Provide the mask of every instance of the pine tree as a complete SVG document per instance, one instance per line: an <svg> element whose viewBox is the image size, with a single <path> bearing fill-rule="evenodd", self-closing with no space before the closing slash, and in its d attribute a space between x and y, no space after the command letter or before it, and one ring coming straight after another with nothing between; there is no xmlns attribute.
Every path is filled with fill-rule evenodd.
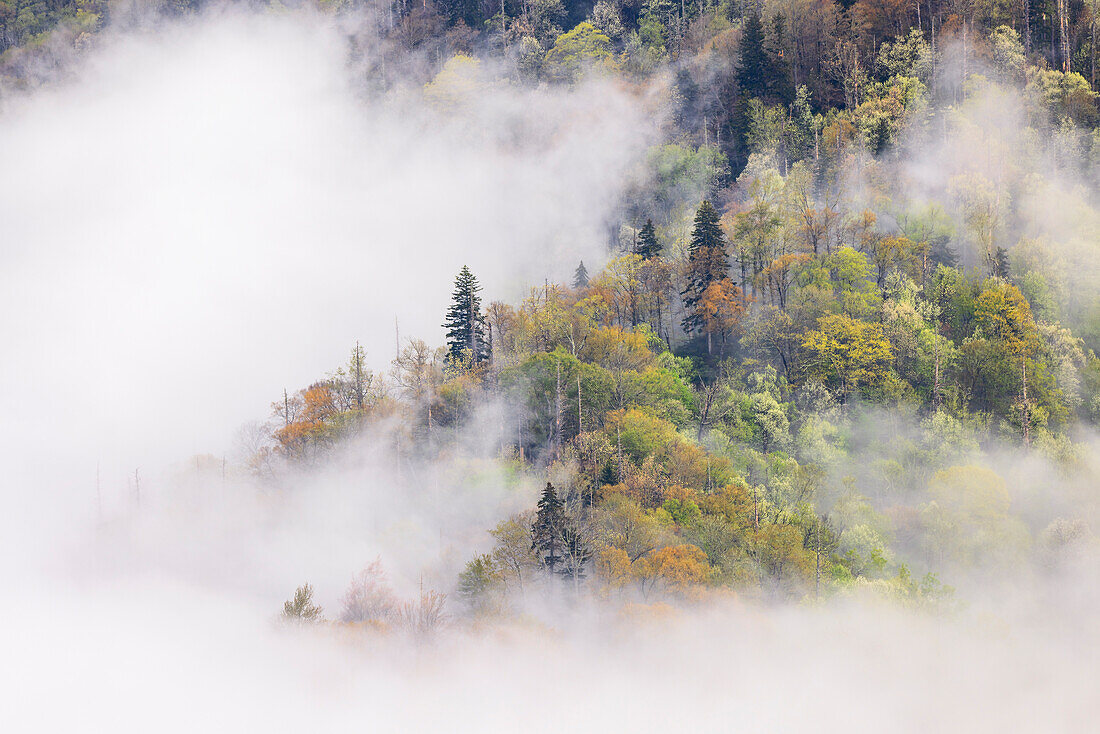
<svg viewBox="0 0 1100 734"><path fill-rule="evenodd" d="M718 213L709 200L704 200L697 211L694 222L690 247L690 254L694 255L705 248L725 250L725 238L719 224L720 218Z"/></svg>
<svg viewBox="0 0 1100 734"><path fill-rule="evenodd" d="M767 45L768 59L768 76L767 83L768 91L775 100L785 105L790 105L794 98L794 87L791 66L786 57L787 34L786 19L784 13L777 13L773 20L773 37Z"/></svg>
<svg viewBox="0 0 1100 734"><path fill-rule="evenodd" d="M930 247L929 258L934 264L943 265L950 268L956 267L957 263L957 255L950 245L950 238L944 234L931 240Z"/></svg>
<svg viewBox="0 0 1100 734"><path fill-rule="evenodd" d="M719 225L719 215L708 200L704 200L696 213L689 252L688 275L688 282L682 295L687 313L682 323L684 330L690 334L702 328L703 320L697 309L699 302L707 288L714 283L722 280L728 276L729 264L724 235Z"/></svg>
<svg viewBox="0 0 1100 734"><path fill-rule="evenodd" d="M999 245L995 251L991 259L991 275L1008 280L1011 280L1011 270L1007 250Z"/></svg>
<svg viewBox="0 0 1100 734"><path fill-rule="evenodd" d="M758 10L753 9L744 21L740 46L740 64L737 74L737 78L741 96L745 98L765 96L768 92L769 74L772 70L769 56L765 47L765 34L763 24Z"/></svg>
<svg viewBox="0 0 1100 734"><path fill-rule="evenodd" d="M655 228L651 219L647 219L645 224L639 233L636 249L636 254L640 256L644 259L648 259L658 256L662 248L656 236Z"/></svg>
<svg viewBox="0 0 1100 734"><path fill-rule="evenodd" d="M486 322L481 312L480 285L467 266L463 266L455 281L455 287L452 297L452 303L443 326L447 331L447 340L450 358L456 362L468 360L475 365L488 361L491 353L486 335Z"/></svg>
<svg viewBox="0 0 1100 734"><path fill-rule="evenodd" d="M285 601L282 616L285 621L300 624L314 623L320 621L323 611L320 606L313 604L313 588L309 583L297 588L293 600Z"/></svg>
<svg viewBox="0 0 1100 734"><path fill-rule="evenodd" d="M589 283L589 279L588 272L582 260L575 271L573 281L573 287L578 290L588 287Z"/></svg>
<svg viewBox="0 0 1100 734"><path fill-rule="evenodd" d="M562 503L551 483L548 481L537 505L537 515L532 527L532 549L538 552L542 562L547 569L553 572L561 561L564 549L563 534L566 528L566 520Z"/></svg>

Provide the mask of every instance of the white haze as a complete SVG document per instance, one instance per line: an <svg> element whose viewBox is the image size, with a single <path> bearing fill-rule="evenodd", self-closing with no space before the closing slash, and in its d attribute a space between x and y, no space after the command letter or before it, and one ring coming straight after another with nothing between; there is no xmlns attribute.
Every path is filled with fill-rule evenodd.
<svg viewBox="0 0 1100 734"><path fill-rule="evenodd" d="M4 437L8 446L30 443L32 456L82 472L82 500L89 501L99 460L106 486L116 488L134 468L191 453L222 450L239 423L269 414L269 402L341 364L359 339L375 367L386 368L395 351L395 317L402 335L442 341L441 321L456 271L468 263L494 297L515 298L527 286L565 277L578 259L598 260L605 240L605 220L648 131L641 104L609 85L596 83L569 94L520 95L499 84L468 110L438 112L413 97L362 102L348 67L346 40L333 26L308 14L268 16L230 14L143 35L106 37L68 82L10 103L0 125L0 219L4 224L0 305L6 351L0 378L5 387ZM532 142L515 145L516 130Z"/></svg>
<svg viewBox="0 0 1100 734"><path fill-rule="evenodd" d="M571 91L484 90L464 114L439 113L410 95L364 102L348 69L343 36L318 17L227 14L142 35L108 35L65 83L10 102L0 121L0 204L3 268L0 278L0 441L3 447L5 611L1 635L5 728L14 731L536 731L1084 731L1096 717L1096 567L948 621L855 602L822 610L724 605L633 628L598 606L575 611L552 629L544 618L480 636L459 631L428 647L346 641L327 633L276 633L270 621L297 584L311 580L330 615L352 573L379 555L404 596L421 580L445 590L466 558L489 544L484 530L505 514L530 505L535 488L474 459L414 467L398 465L381 438L367 436L343 468L292 477L284 492L258 495L232 471L185 456L226 451L235 426L264 416L283 387L300 387L344 360L357 339L380 367L392 356L396 315L403 333L436 341L452 278L464 262L481 276L489 296L510 299L545 277L561 280L577 258L598 261L619 191L656 125L642 101L605 82ZM139 510L128 477L140 468L144 494ZM98 463L103 521L95 520ZM478 425L490 450L493 420Z"/></svg>

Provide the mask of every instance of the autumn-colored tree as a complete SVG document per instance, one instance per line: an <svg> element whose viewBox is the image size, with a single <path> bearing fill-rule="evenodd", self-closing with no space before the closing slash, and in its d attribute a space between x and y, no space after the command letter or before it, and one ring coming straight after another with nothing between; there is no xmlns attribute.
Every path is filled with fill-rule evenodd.
<svg viewBox="0 0 1100 734"><path fill-rule="evenodd" d="M720 353L724 356L727 337L739 327L746 305L741 289L728 278L711 283L702 294L697 305L697 312L702 323L702 329L707 338L708 354L713 354L713 343L716 336L720 345Z"/></svg>
<svg viewBox="0 0 1100 734"><path fill-rule="evenodd" d="M765 284L769 294L774 300L780 309L786 308L788 295L795 276L800 266L810 261L811 257L808 253L789 253L780 256L774 260L762 270L759 277Z"/></svg>
<svg viewBox="0 0 1100 734"><path fill-rule="evenodd" d="M635 562L633 566L634 574L639 581L643 594L647 595L659 588L674 594L683 594L707 583L711 573L706 554L697 545L685 544L665 547Z"/></svg>
<svg viewBox="0 0 1100 734"><path fill-rule="evenodd" d="M387 581L380 559L376 559L354 577L342 600L343 605L340 620L346 623L358 623L385 624L390 622L398 612L398 603Z"/></svg>
<svg viewBox="0 0 1100 734"><path fill-rule="evenodd" d="M719 215L708 200L704 200L697 211L691 239L686 277L687 284L683 292L684 305L687 313L683 321L683 329L690 334L703 330L705 321L699 307L704 294L711 285L728 277L729 264L724 235L719 225Z"/></svg>

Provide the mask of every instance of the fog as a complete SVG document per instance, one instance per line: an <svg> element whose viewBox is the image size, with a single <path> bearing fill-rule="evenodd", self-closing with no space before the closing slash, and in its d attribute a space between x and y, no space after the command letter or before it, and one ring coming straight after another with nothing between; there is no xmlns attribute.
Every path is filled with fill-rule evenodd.
<svg viewBox="0 0 1100 734"><path fill-rule="evenodd" d="M607 229L630 174L661 122L645 97L596 78L572 90L519 90L488 71L473 100L443 109L409 87L384 96L363 91L341 29L309 13L265 15L225 11L153 29L109 32L58 80L32 93L9 95L0 120L0 314L0 433L5 511L0 526L9 600L3 626L5 717L15 731L218 731L366 729L372 731L770 731L1087 730L1098 714L1094 698L1100 636L1091 620L1099 602L1095 554L939 617L857 597L826 606L761 607L730 597L686 609L632 611L595 602L565 609L548 600L513 622L484 632L456 626L429 645L321 629L280 630L273 619L296 586L309 580L332 615L352 573L381 558L398 593L408 598L422 585L447 591L466 559L489 546L488 527L533 503L538 483L476 458L494 447L493 417L478 421L476 456L408 468L391 454L384 425L325 469L290 474L279 490L259 492L230 459L237 426L269 416L271 401L333 369L359 340L376 368L389 364L398 334L437 342L453 276L464 263L477 273L491 298L514 299L545 279L563 280L582 257L591 268L605 258ZM1030 462L1029 487L1055 481L1051 467Z"/></svg>
<svg viewBox="0 0 1100 734"><path fill-rule="evenodd" d="M10 356L0 366L4 394L3 441L26 471L19 480L79 482L65 500L91 507L97 462L107 499L123 490L132 471L195 453L225 451L238 425L270 414L270 402L344 362L358 340L374 367L387 368L398 337L417 336L437 344L454 274L467 263L495 297L515 297L547 278L563 278L581 257L596 263L604 249L606 224L625 176L650 134L645 107L636 99L600 81L571 92L519 93L487 72L476 103L443 109L412 93L367 98L349 68L346 38L333 24L309 13L254 15L227 11L154 31L108 33L61 80L27 96L9 96L0 129L0 221L4 221L1 336Z"/></svg>

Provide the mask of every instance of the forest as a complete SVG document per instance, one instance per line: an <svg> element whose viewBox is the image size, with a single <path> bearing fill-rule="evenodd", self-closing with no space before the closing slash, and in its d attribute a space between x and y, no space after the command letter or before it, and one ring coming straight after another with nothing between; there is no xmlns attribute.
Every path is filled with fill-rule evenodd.
<svg viewBox="0 0 1100 734"><path fill-rule="evenodd" d="M460 110L493 85L571 85L597 75L629 88L656 87L663 122L609 221L603 263L578 263L567 282L546 282L513 304L486 296L475 274L464 265L454 280L443 345L407 338L390 365L375 366L359 345L333 373L274 402L270 442L258 441L247 465L260 482L292 483L295 473L354 451L356 436L383 440L400 462L473 461L504 466L515 484L543 483L539 501L485 530L492 539L419 602L474 618L521 613L530 587L637 603L698 601L725 593L762 601L807 600L872 593L912 607L951 608L958 583L1026 568L1037 572L1096 543L1089 529L1092 500L1062 513L1002 469L1006 461L1043 463L1080 492L1093 466L1091 428L1100 416L1100 304L1096 297L1094 150L1100 150L1089 7L888 6L881 4L628 5L601 1L592 7L387 7L377 19L381 37L408 51L431 43L421 94L438 109ZM349 586L342 621L389 626L403 615L376 560ZM286 608L289 616L310 608L306 585ZM385 86L383 61L361 73Z"/></svg>
<svg viewBox="0 0 1100 734"><path fill-rule="evenodd" d="M95 463L96 529L72 535L99 574L123 567L143 584L165 577L265 608L245 622L330 655L330 643L363 655L437 657L448 681L467 670L450 653L484 644L537 668L545 639L597 639L626 661L623 639L646 629L683 641L645 658L707 660L701 641L776 662L763 679L778 680L810 649L807 676L844 650L834 631L913 649L920 629L941 656L972 655L994 681L995 648L1011 661L1095 659L1100 641L1084 622L1097 603L1100 352L1100 114L1095 47L1097 4L1064 0L993 2L858 0L427 0L216 3L0 0L0 108L17 116L36 95L68 94L84 70L116 69L96 55L161 31L228 22L232 47L237 16L326 29L316 37L341 75L294 98L331 116L361 104L397 122L365 128L394 191L323 183L338 159L366 154L295 133L272 144L260 124L171 101L164 126L185 142L163 161L141 147L132 171L194 169L199 183L166 191L146 212L154 239L175 225L185 245L157 275L185 289L123 302L107 318L207 299L188 279L214 285L209 311L248 313L247 326L278 347L253 360L219 355L233 339L179 328L203 392L166 392L192 379L150 342L149 385L165 379L130 429L141 435L248 385L271 406L238 430L233 451L204 445L161 475L129 458L105 513L99 463ZM260 140L251 170L187 160L191 124ZM204 67L202 79L262 105L293 80L294 53L269 85L240 83L233 65ZM281 193L314 187L292 246L254 222L296 207ZM1072 686L1051 730L1075 731L1091 707ZM1029 694L985 723L1051 700L1050 691L1011 679ZM563 679L574 655L608 678L620 673L575 650L549 657ZM221 234L202 229L244 200L249 186L261 191ZM145 382L121 381L110 399L138 404ZM118 337L138 354L145 322ZM269 250L238 245L262 230L273 237ZM1062 673L1086 688L1094 676L1067 663ZM284 273L261 263L304 252ZM328 214L362 209L361 218L325 223ZM901 704L883 709L879 724L897 723ZM239 301L218 296L223 283L237 283ZM335 358L326 322L341 323ZM329 365L296 384L301 366ZM351 231L346 250L324 244ZM976 689L961 710L990 699ZM86 161L75 142L60 155Z"/></svg>

